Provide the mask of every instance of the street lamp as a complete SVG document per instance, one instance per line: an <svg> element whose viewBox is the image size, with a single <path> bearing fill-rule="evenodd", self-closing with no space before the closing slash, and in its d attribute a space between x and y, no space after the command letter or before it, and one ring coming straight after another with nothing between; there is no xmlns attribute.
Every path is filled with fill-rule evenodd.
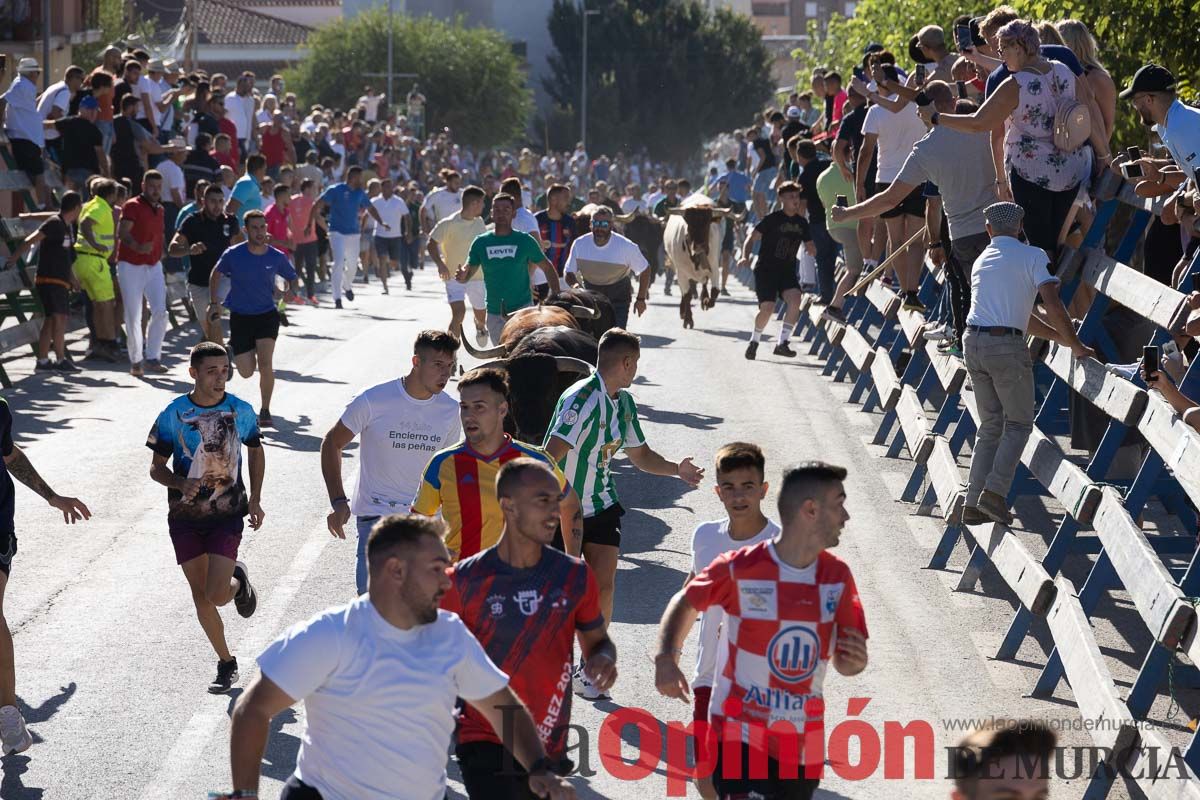
<svg viewBox="0 0 1200 800"><path fill-rule="evenodd" d="M580 4L582 20L582 52L581 99L581 123L580 140L583 144L583 148L586 152L587 136L587 100L588 78L588 17L599 14L599 10L586 10L586 0L580 0Z"/></svg>

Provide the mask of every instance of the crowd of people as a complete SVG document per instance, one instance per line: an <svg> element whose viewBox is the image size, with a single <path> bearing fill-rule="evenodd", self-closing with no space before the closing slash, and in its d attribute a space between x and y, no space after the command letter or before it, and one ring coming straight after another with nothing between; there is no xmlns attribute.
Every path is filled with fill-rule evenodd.
<svg viewBox="0 0 1200 800"><path fill-rule="evenodd" d="M566 740L572 692L589 701L609 698L618 678L616 644L610 636L623 513L610 461L621 450L639 470L699 486L707 473L689 458L670 460L649 447L632 392L642 344L627 328L630 310L641 316L664 253L625 235L638 216L660 220L704 194L706 206L733 212L720 225L722 294L733 263L753 268L757 304L745 356L754 360L773 314L783 311L774 355L794 358L789 342L808 292L831 322L846 323L843 305L864 272L880 274L948 356L964 359L981 415L963 521L1011 521L1005 498L1032 424L1034 394L1026 334L1062 342L1078 359L1096 355L1075 333L1088 296L1064 306L1058 295L1058 253L1089 230L1095 179L1110 168L1168 203L1146 240L1146 273L1178 286L1197 248L1200 112L1180 102L1167 69L1143 66L1119 95L1087 27L1078 21L1030 22L1003 5L983 16L920 27L899 59L876 43L864 43L862 62L815 71L810 88L714 143L694 184L640 154L475 152L454 142L451 130L425 131L425 97L413 86L404 116L369 88L349 111L300 106L281 78L187 72L142 50L110 46L95 70L73 67L41 94L37 60L21 59L0 106L14 161L30 178L41 224L8 258L15 265L37 248L36 291L46 313L36 369L77 371L65 345L73 290L81 290L89 332L88 358L129 362L133 376L166 372L167 274L183 274L199 330L187 364L194 388L167 406L150 428L151 478L168 490L167 529L218 666L208 691L227 693L241 676L224 634L222 606L251 617L259 598L238 551L244 525L263 526L264 429L271 427L275 343L293 308L355 302L354 282L402 277L406 290L428 262L445 288L448 324L418 335L409 372L358 392L321 443L330 535L357 538L356 599L290 628L257 658L260 670L232 711L232 798L254 797L273 716L303 699L307 731L283 798L304 799L443 795L450 741L471 798L573 797ZM846 522L845 469L815 460L781 471L775 522L764 510L769 474L759 445L731 441L712 459L714 485L727 516L696 526L689 579L664 609L654 667L658 692L693 703L702 797L811 798L820 780L771 749L766 777L726 768L738 749L715 746L718 738L742 741L741 763L750 760L755 726L792 726L802 754L828 665L849 678L868 668L866 617L849 565L832 554ZM506 431L512 401L508 373L494 367L457 371L469 300L476 342L499 344L507 317L577 285L606 297L617 323L598 339L594 369L558 396L544 440L521 442ZM1021 724L980 729L960 745L956 798L986 798L1032 759L1048 759L1056 742L1044 726ZM91 514L81 501L53 493L11 440L8 406L0 417L9 546L0 555L0 599L15 550L12 476L76 522ZM1192 311L1160 364L1143 365L1141 377L1200 430L1200 410L1175 387L1200 336L1200 290L1189 295ZM11 634L0 624L0 736L5 754L33 744L16 704ZM1122 101L1153 129L1158 149L1111 142ZM259 409L225 390L231 367L260 383ZM945 289L930 308L920 296L922 267L945 271ZM358 439L358 474L352 494L342 481L342 451ZM701 619L693 678L678 667L690 628ZM751 700L757 686L789 695L788 702ZM66 191L52 192L46 166L60 174Z"/></svg>

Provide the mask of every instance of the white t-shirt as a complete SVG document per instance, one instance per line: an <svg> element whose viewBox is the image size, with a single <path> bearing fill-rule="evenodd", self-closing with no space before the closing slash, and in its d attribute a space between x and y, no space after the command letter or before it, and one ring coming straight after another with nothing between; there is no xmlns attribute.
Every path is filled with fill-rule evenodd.
<svg viewBox="0 0 1200 800"><path fill-rule="evenodd" d="M156 123L160 128L164 127L164 120L165 112L159 110L159 105L165 92L160 82L146 77L147 85L144 90L150 101L152 113Z"/></svg>
<svg viewBox="0 0 1200 800"><path fill-rule="evenodd" d="M725 519L701 523L694 531L692 541L693 562L692 573L698 574L722 554L774 538L781 530L772 520L757 534L746 540L733 540L729 534L729 519ZM692 682L693 686L712 686L727 656L727 634L722 623L725 617L724 610L714 605L703 613L700 620L696 666Z"/></svg>
<svg viewBox="0 0 1200 800"><path fill-rule="evenodd" d="M645 199L640 198L628 197L621 202L622 214L629 214L639 210L643 213L650 213L651 209L647 208Z"/></svg>
<svg viewBox="0 0 1200 800"><path fill-rule="evenodd" d="M364 95L358 99L358 105L365 106L365 117L367 122L373 123L377 121L378 115L378 110L383 99L383 95L370 96Z"/></svg>
<svg viewBox="0 0 1200 800"><path fill-rule="evenodd" d="M610 285L626 279L630 272L638 276L647 268L648 262L637 245L622 235L614 232L607 243L602 247L596 244L593 233L588 233L573 241L564 269L564 273L579 273L588 284Z"/></svg>
<svg viewBox="0 0 1200 800"><path fill-rule="evenodd" d="M375 226L375 237L384 239L401 238L401 220L408 212L407 203L397 195L393 194L389 199L381 195L375 198L371 202L380 216L383 222L390 226L390 230L378 225Z"/></svg>
<svg viewBox="0 0 1200 800"><path fill-rule="evenodd" d="M444 186L436 189L428 194L422 204L422 208L428 211L433 218L435 224L444 218L460 210L462 206L461 191L453 192Z"/></svg>
<svg viewBox="0 0 1200 800"><path fill-rule="evenodd" d="M153 101L152 87L153 83L147 74L143 73L138 80L135 94L139 100L137 107L136 119L146 119L145 105L143 98L149 95Z"/></svg>
<svg viewBox="0 0 1200 800"><path fill-rule="evenodd" d="M60 118L68 115L71 92L65 81L60 81L49 86L37 101L37 111L43 120L48 119L53 110L57 108L61 111ZM54 127L44 129L44 141L52 141L59 138L60 134Z"/></svg>
<svg viewBox="0 0 1200 800"><path fill-rule="evenodd" d="M527 233L533 236L535 240L541 242L540 229L536 217L529 209L522 207L516 210L512 224L513 230ZM537 268L531 273L533 285L538 286L549 284L542 268Z"/></svg>
<svg viewBox="0 0 1200 800"><path fill-rule="evenodd" d="M894 181L915 143L927 134L927 129L917 114L916 103L908 103L899 113L893 113L878 105L870 107L864 119L862 129L863 135L872 134L877 135L877 183L888 184Z"/></svg>
<svg viewBox="0 0 1200 800"><path fill-rule="evenodd" d="M235 91L225 95L225 104L228 117L235 124L237 139L244 140L249 138L253 129L255 110L255 101L253 95L240 96Z"/></svg>
<svg viewBox="0 0 1200 800"><path fill-rule="evenodd" d="M188 202L185 179L181 167L170 159L166 159L154 167L163 175L162 200L168 202L175 202L171 189L177 189L184 205Z"/></svg>
<svg viewBox="0 0 1200 800"><path fill-rule="evenodd" d="M1039 288L1043 284L1059 281L1047 269L1050 260L1045 251L1008 236L996 236L976 260L971 271L971 303L966 322L970 325L1013 328L1026 331Z"/></svg>
<svg viewBox="0 0 1200 800"><path fill-rule="evenodd" d="M296 778L315 788L325 800L391 800L400 794L413 800L441 800L446 790L445 757L453 734L455 697L478 701L504 688L509 678L490 661L483 648L457 615L441 610L435 622L406 630L397 629L380 615L365 594L350 603L335 607L293 626L267 648L257 660L263 674L294 700L304 700L306 720L295 771Z"/></svg>
<svg viewBox="0 0 1200 800"><path fill-rule="evenodd" d="M457 441L461 433L458 402L444 391L426 400L416 400L406 392L401 379L394 379L365 389L351 400L341 417L342 424L360 439L358 477L350 509L357 516L372 516L407 512L417 493L424 468L435 453Z"/></svg>

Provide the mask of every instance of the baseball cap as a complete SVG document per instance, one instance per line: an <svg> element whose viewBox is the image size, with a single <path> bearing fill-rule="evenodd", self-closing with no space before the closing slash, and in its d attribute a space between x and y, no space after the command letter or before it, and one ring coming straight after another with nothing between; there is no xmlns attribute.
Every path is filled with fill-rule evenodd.
<svg viewBox="0 0 1200 800"><path fill-rule="evenodd" d="M795 106L789 106L786 112L786 116L790 119L797 119L801 118L802 114L801 110Z"/></svg>
<svg viewBox="0 0 1200 800"><path fill-rule="evenodd" d="M884 51L884 46L877 42L872 42L863 47L863 55L867 55L874 52Z"/></svg>
<svg viewBox="0 0 1200 800"><path fill-rule="evenodd" d="M1129 86L1118 95L1123 99L1127 99L1134 94L1142 92L1150 92L1173 91L1175 87L1175 78L1169 70L1156 64L1151 63L1143 66L1137 70Z"/></svg>
<svg viewBox="0 0 1200 800"><path fill-rule="evenodd" d="M920 50L919 35L913 35L910 40L908 46L908 53L909 57L914 63L921 64L928 64L933 60L929 58Z"/></svg>
<svg viewBox="0 0 1200 800"><path fill-rule="evenodd" d="M79 103L79 109L99 109L99 102L93 95L87 95L82 98Z"/></svg>

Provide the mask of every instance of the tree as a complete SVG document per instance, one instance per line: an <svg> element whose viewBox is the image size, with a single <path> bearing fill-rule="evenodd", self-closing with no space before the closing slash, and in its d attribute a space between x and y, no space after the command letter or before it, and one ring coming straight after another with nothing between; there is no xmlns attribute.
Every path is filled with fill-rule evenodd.
<svg viewBox="0 0 1200 800"><path fill-rule="evenodd" d="M478 147L492 147L523 137L532 107L531 93L511 45L496 30L464 27L460 20L450 24L429 16L416 18L397 14L393 20L393 72L415 73L426 100L426 130L450 126L457 142ZM388 14L385 9L373 9L318 29L307 40L306 57L284 75L303 103L319 103L332 108L348 108L357 100L366 84L386 90L386 78L354 78L364 73L379 73L387 71ZM407 95L412 79L395 79L396 101Z"/></svg>
<svg viewBox="0 0 1200 800"><path fill-rule="evenodd" d="M643 146L656 158L685 159L716 133L749 124L753 116L771 96L770 55L761 41L761 33L747 17L722 9L713 14L693 0L592 0L591 6L600 13L589 18L588 59L588 144L600 151L632 150ZM543 84L560 108L575 111L576 134L581 81L582 20L577 0L555 0L549 21L550 35L557 52L549 57L553 77Z"/></svg>
<svg viewBox="0 0 1200 800"><path fill-rule="evenodd" d="M97 0L97 20L101 34L97 42L72 46L72 61L90 72L93 66L99 65L103 51L111 44L118 41L127 41L134 35L143 43L154 42L159 22L157 17L144 18L134 13L132 5L124 0Z"/></svg>
<svg viewBox="0 0 1200 800"><path fill-rule="evenodd" d="M1087 24L1101 45L1101 59L1120 88L1126 85L1138 67L1152 61L1173 70L1179 81L1181 95L1190 96L1195 86L1194 29L1195 4L1187 0L1152 0L1131 4L1118 0L1015 0L1010 3L1018 12L1034 20L1078 18ZM991 6L965 7L953 0L861 0L852 19L835 15L823 29L810 21L810 48L793 53L799 64L798 82L806 86L812 67L827 66L846 72L862 61L862 47L871 42L879 42L896 55L901 64L907 62L907 41L925 24L940 24L950 37L953 18L964 13L985 14ZM1114 146L1145 142L1145 132L1127 104L1118 100L1117 124L1113 139Z"/></svg>

